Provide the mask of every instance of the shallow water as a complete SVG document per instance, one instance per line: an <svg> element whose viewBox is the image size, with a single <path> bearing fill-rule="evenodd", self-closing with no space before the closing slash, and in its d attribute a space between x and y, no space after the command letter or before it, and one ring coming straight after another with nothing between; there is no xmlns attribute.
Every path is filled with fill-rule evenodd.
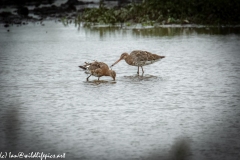
<svg viewBox="0 0 240 160"><path fill-rule="evenodd" d="M55 154L66 153L66 159L105 159L109 160L118 159L126 160L133 159L191 159L236 159L240 157L240 107L240 38L238 29L228 28L164 28L152 29L84 28L78 28L73 25L65 27L59 23L45 22L45 26L34 24L19 27L11 26L8 33L1 25L0 32L0 116L1 120L0 127L0 150L5 152L41 152ZM137 68L127 65L123 60L112 68L117 72L116 82L112 81L112 77L102 77L98 82L96 77L90 77L89 82L86 81L87 75L77 67L87 61L96 60L105 62L110 65L116 61L123 52L130 52L137 49L144 50L166 56L166 58L156 63L144 67L145 74L141 76L136 76Z"/></svg>

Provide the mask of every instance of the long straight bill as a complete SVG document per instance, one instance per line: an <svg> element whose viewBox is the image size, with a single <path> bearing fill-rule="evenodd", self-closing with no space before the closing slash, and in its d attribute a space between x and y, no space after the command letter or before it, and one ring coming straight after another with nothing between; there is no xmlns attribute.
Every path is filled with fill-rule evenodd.
<svg viewBox="0 0 240 160"><path fill-rule="evenodd" d="M112 67L120 61L122 60L121 57L120 59L116 61L116 62L111 65L111 67Z"/></svg>

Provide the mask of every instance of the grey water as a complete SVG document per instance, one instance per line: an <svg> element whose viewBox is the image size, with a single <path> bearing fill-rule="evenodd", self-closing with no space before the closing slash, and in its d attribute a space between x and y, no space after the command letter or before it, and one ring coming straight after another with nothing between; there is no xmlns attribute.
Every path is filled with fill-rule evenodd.
<svg viewBox="0 0 240 160"><path fill-rule="evenodd" d="M142 29L134 28L127 29L103 27L77 27L73 25L64 26L60 23L46 22L44 26L37 24L30 24L23 26L11 26L8 33L6 28L0 26L0 153L20 153L41 152L52 154L66 154L66 159L107 160L166 159L188 159L197 160L224 159L237 160L240 156L240 30L232 28L183 27L149 28ZM118 59L123 52L129 53L133 50L146 50L153 53L166 56L166 58L149 66L144 66L145 74L137 76L137 67L127 65L123 60L112 68L117 74L115 83L111 77L101 77L99 82L96 77L90 77L89 82L86 81L87 75L77 66L93 60L101 61L110 65Z"/></svg>

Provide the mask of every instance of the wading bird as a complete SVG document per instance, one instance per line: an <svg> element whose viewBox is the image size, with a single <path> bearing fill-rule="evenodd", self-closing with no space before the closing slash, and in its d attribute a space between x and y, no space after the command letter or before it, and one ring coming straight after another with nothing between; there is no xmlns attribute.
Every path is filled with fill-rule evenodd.
<svg viewBox="0 0 240 160"><path fill-rule="evenodd" d="M86 80L88 81L89 77L93 75L93 76L98 77L98 81L100 78L100 77L104 76L108 76L112 77L115 82L116 72L114 71L109 69L108 65L102 62L95 61L91 63L89 63L85 62L85 65L79 66L80 68L84 69L86 74L90 74L87 78Z"/></svg>
<svg viewBox="0 0 240 160"><path fill-rule="evenodd" d="M135 50L130 53L131 54L126 53L122 53L119 60L118 60L110 66L112 67L120 61L124 59L128 65L137 66L138 68L137 74L139 74L139 68L140 66L142 70L142 74L144 73L143 66L152 64L162 59L163 58L165 58L165 56L161 56L156 54L153 54L149 52L140 50Z"/></svg>

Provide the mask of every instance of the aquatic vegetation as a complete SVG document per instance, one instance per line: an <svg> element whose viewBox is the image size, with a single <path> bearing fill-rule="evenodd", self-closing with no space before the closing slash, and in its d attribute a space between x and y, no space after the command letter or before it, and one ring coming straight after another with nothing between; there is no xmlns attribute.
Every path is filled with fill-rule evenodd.
<svg viewBox="0 0 240 160"><path fill-rule="evenodd" d="M75 17L75 23L84 22L85 25L102 24L109 24L113 25L118 24L125 24L129 25L139 23L143 26L152 26L155 24L184 24L188 23L205 24L239 24L240 20L238 12L240 9L240 3L238 3L238 0L232 0L231 3L227 0L204 0L200 1L196 0L167 0L169 1L161 0L150 0L146 1L144 0L140 3L130 3L122 7L109 8L104 5L103 1L99 4L99 8L86 8Z"/></svg>

